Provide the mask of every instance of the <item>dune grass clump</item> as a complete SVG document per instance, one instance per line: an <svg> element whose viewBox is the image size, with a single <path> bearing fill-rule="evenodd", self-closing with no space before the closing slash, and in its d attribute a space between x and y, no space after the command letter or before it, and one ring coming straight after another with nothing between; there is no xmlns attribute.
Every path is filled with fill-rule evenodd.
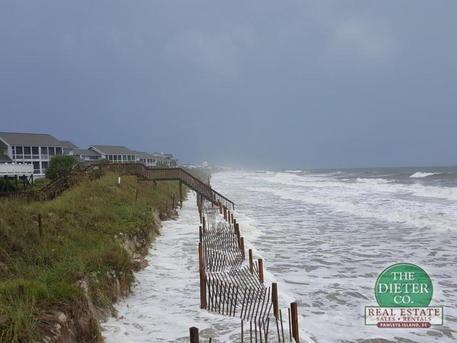
<svg viewBox="0 0 457 343"><path fill-rule="evenodd" d="M72 312L84 299L85 295L78 283L84 280L88 283L91 299L97 307L110 307L113 301L112 287L113 277L122 280L127 286L133 282L134 262L131 255L124 246L125 241L138 235L151 240L157 227L154 218L154 209L164 212L170 206L172 195L178 200L179 189L177 183L169 182L160 182L155 189L152 182L138 182L135 177L122 177L121 185L117 185L117 175L110 173L94 181L84 181L52 201L27 203L21 200L0 200L0 342L32 342L40 337L40 316L55 310Z"/></svg>

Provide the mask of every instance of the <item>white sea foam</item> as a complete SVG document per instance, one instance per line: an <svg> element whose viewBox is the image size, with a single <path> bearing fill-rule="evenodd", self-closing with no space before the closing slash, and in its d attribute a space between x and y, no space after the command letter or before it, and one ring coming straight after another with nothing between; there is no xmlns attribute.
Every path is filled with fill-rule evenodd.
<svg viewBox="0 0 457 343"><path fill-rule="evenodd" d="M411 175L410 174L410 178L423 178L434 175L438 175L442 173L430 172L422 172L418 171Z"/></svg>
<svg viewBox="0 0 457 343"><path fill-rule="evenodd" d="M118 318L111 318L102 325L104 339L108 343L188 342L188 328L196 325L200 330L202 337L215 337L217 342L232 342L232 336L239 332L239 321L234 318L212 314L199 308L198 260L197 253L199 218L195 203L195 197L191 196L185 203L178 220L164 222L161 235L153 243L148 257L149 265L143 270L136 274L137 285L133 288L133 294L115 306L119 314Z"/></svg>
<svg viewBox="0 0 457 343"><path fill-rule="evenodd" d="M285 307L293 300L298 300L301 323L301 335L308 342L356 341L363 338L382 338L395 341L401 339L422 343L454 343L457 318L457 285L454 281L457 258L453 242L457 241L457 188L426 186L419 184L401 184L378 178L340 179L321 174L265 173L231 171L213 174L212 181L216 189L236 202L237 209L235 214L248 248L252 248L256 257L264 258L267 282L278 281L281 305ZM117 306L121 318L108 320L103 326L107 343L136 342L187 342L188 326L198 326L206 337L216 333L216 342L237 342L236 335L239 330L239 320L211 314L198 308L198 281L196 245L198 221L195 200L192 196L184 205L178 220L165 222L161 235L154 243L148 258L151 264L137 275L138 284L131 296ZM421 330L379 329L363 326L363 306L376 305L373 288L377 275L389 264L405 261L417 263L429 272L434 282L433 306L445 306L445 326Z"/></svg>
<svg viewBox="0 0 457 343"><path fill-rule="evenodd" d="M109 343L189 342L188 333L189 327L195 326L199 328L201 337L207 339L211 337L215 343L228 343L239 342L240 319L211 313L199 308L198 259L197 255L198 233L199 221L195 195L191 195L185 202L177 220L165 221L161 230L161 234L153 243L148 257L149 265L143 270L136 274L137 283L131 295L116 305L118 313L118 318L110 318L102 324L104 340ZM262 258L261 254L250 241L258 239L260 232L255 228L256 220L241 214L235 213L245 240L246 249L253 249L254 258ZM287 286L280 288L280 306L286 307L294 300L293 293L289 291ZM266 284L276 281L276 276L268 270L266 265L264 275ZM215 220L222 220L221 216L216 214ZM302 337L306 339L306 333L302 331Z"/></svg>
<svg viewBox="0 0 457 343"><path fill-rule="evenodd" d="M237 216L256 224L247 235L258 253L264 256L267 267L274 273L280 288L287 290L287 294L299 301L303 331L314 342L356 341L369 338L426 343L444 342L449 343L455 340L457 309L457 284L453 282L457 260L454 243L457 239L457 205L454 199L457 189L450 187L425 186L418 184L400 184L380 178L376 179L365 178L344 180L321 174L307 174L300 176L288 173L279 173L258 177L242 172L214 174L213 183L217 189L236 201L239 210ZM434 280L434 306L445 306L446 323L444 327L433 327L427 330L413 330L381 329L364 326L363 321L364 306L376 305L373 286L377 276L387 265L405 261L417 263L427 270Z"/></svg>

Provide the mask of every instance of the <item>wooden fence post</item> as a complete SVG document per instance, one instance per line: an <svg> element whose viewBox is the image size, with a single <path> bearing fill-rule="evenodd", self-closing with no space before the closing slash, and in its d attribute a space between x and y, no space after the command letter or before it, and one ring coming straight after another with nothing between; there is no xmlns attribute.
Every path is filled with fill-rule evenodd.
<svg viewBox="0 0 457 343"><path fill-rule="evenodd" d="M299 343L299 336L298 317L298 306L296 302L292 302L290 305L291 311L291 316L292 332L292 336L295 340L296 343Z"/></svg>
<svg viewBox="0 0 457 343"><path fill-rule="evenodd" d="M199 343L199 332L198 328L194 327L192 327L189 329L190 337L190 343Z"/></svg>
<svg viewBox="0 0 457 343"><path fill-rule="evenodd" d="M42 215L40 214L38 214L38 222L39 232L39 236L41 237L43 236L42 221Z"/></svg>
<svg viewBox="0 0 457 343"><path fill-rule="evenodd" d="M199 266L200 286L200 308L202 309L206 309L207 305L206 292L206 279L204 267L203 256L202 244L200 242L198 246L199 260Z"/></svg>
<svg viewBox="0 0 457 343"><path fill-rule="evenodd" d="M278 290L277 283L272 283L272 297L273 309L273 313L276 319L280 318L279 317L279 309L278 294Z"/></svg>
<svg viewBox="0 0 457 343"><path fill-rule="evenodd" d="M243 260L245 259L245 250L244 241L244 237L240 237L240 248Z"/></svg>
<svg viewBox="0 0 457 343"><path fill-rule="evenodd" d="M253 256L252 249L249 249L248 254L249 252L249 268L252 275L254 273L254 269Z"/></svg>
<svg viewBox="0 0 457 343"><path fill-rule="evenodd" d="M234 229L235 227L235 232L237 236L238 241L240 238L240 232L239 225L237 222L235 226Z"/></svg>
<svg viewBox="0 0 457 343"><path fill-rule="evenodd" d="M263 263L263 259L258 259L258 264L259 272L258 270L260 283L263 283L264 282L264 278Z"/></svg>
<svg viewBox="0 0 457 343"><path fill-rule="evenodd" d="M179 184L179 190L180 204L180 208L182 208L183 202L183 195L182 182L180 179Z"/></svg>

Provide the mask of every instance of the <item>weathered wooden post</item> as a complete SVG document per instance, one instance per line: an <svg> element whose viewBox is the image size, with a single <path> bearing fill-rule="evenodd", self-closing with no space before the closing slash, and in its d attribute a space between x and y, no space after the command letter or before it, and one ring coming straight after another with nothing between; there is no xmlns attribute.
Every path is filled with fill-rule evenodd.
<svg viewBox="0 0 457 343"><path fill-rule="evenodd" d="M194 327L192 327L189 329L190 337L190 343L199 343L199 332L198 328Z"/></svg>
<svg viewBox="0 0 457 343"><path fill-rule="evenodd" d="M297 302L293 302L290 304L291 314L292 336L295 340L296 343L299 343L299 336L298 317L298 307Z"/></svg>
<svg viewBox="0 0 457 343"><path fill-rule="evenodd" d="M272 297L273 309L273 313L276 319L280 318L279 317L279 307L278 290L277 283L272 283Z"/></svg>
<svg viewBox="0 0 457 343"><path fill-rule="evenodd" d="M199 226L199 241L201 244L202 240L202 236L203 234L202 230L202 226Z"/></svg>
<svg viewBox="0 0 457 343"><path fill-rule="evenodd" d="M238 222L235 227L235 232L239 241L240 238L240 234L241 236L239 226Z"/></svg>
<svg viewBox="0 0 457 343"><path fill-rule="evenodd" d="M221 215L223 212L222 205L219 201L219 211Z"/></svg>
<svg viewBox="0 0 457 343"><path fill-rule="evenodd" d="M244 241L244 237L240 237L240 248L243 260L245 259L245 250Z"/></svg>
<svg viewBox="0 0 457 343"><path fill-rule="evenodd" d="M223 212L224 220L227 220L227 209L224 205L223 207Z"/></svg>
<svg viewBox="0 0 457 343"><path fill-rule="evenodd" d="M202 218L202 226L203 224L202 228L203 226L203 231L206 231L206 219L203 215Z"/></svg>
<svg viewBox="0 0 457 343"><path fill-rule="evenodd" d="M254 267L253 256L252 249L249 249L248 254L249 252L249 268L252 275L254 272Z"/></svg>
<svg viewBox="0 0 457 343"><path fill-rule="evenodd" d="M207 305L206 292L206 279L204 266L202 245L200 242L198 247L199 259L199 264L200 284L200 308L202 309L206 309Z"/></svg>
<svg viewBox="0 0 457 343"><path fill-rule="evenodd" d="M42 215L40 214L38 214L38 220L39 236L41 237L43 236L42 221Z"/></svg>
<svg viewBox="0 0 457 343"><path fill-rule="evenodd" d="M260 283L263 283L264 282L264 278L263 263L263 259L258 259L258 264L259 272L258 270Z"/></svg>
<svg viewBox="0 0 457 343"><path fill-rule="evenodd" d="M182 182L180 179L179 184L179 192L180 204L180 208L182 208L183 202L183 189Z"/></svg>

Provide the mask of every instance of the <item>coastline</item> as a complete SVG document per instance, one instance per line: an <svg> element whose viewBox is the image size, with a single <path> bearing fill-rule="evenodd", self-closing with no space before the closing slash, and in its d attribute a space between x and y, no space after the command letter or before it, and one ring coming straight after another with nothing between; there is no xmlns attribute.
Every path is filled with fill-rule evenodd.
<svg viewBox="0 0 457 343"><path fill-rule="evenodd" d="M0 336L2 342L103 342L99 321L116 314L113 304L130 293L134 278L133 272L146 267L145 257L152 242L159 233L163 221L177 216L175 201L179 193L178 187L169 181L155 185L151 182L139 182L135 177L123 176L121 185L117 185L117 176L110 172L97 180L83 181L52 201L28 203L20 200L1 200L0 207L3 213L9 213L0 220L1 275L0 290L2 302L0 317ZM43 219L39 229L37 222L38 213Z"/></svg>

